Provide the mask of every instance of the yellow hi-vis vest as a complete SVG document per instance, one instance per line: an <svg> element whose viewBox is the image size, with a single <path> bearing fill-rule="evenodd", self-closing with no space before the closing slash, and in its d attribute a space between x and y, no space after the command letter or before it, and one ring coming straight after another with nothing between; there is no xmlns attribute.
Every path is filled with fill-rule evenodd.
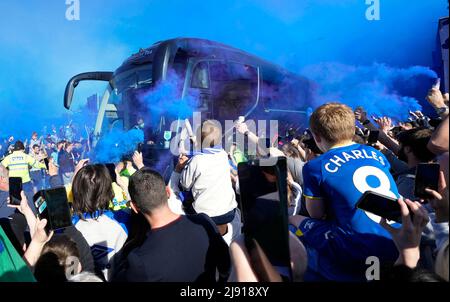
<svg viewBox="0 0 450 302"><path fill-rule="evenodd" d="M15 151L11 154L5 157L1 164L9 170L9 177L18 177L22 178L22 183L26 183L30 181L29 166L33 167L37 169L44 169L46 168L45 164L37 161L31 156L20 150L19 151Z"/></svg>
<svg viewBox="0 0 450 302"><path fill-rule="evenodd" d="M113 200L110 201L109 204L108 208L111 210L116 211L123 209L125 209L129 207L127 203L126 194L120 187L120 186L113 182L112 187L114 194ZM68 201L69 203L73 203L73 197L72 184L65 185Z"/></svg>

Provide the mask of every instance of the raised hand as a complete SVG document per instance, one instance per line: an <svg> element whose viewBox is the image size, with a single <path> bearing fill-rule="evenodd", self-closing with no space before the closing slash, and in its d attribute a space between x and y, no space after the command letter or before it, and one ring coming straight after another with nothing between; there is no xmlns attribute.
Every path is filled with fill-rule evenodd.
<svg viewBox="0 0 450 302"><path fill-rule="evenodd" d="M83 159L79 161L75 167L74 174L74 175L78 174L76 173L89 162L89 159Z"/></svg>
<svg viewBox="0 0 450 302"><path fill-rule="evenodd" d="M427 100L435 109L444 107L446 106L445 103L444 97L441 92L438 88L431 88L429 91L427 96L426 97Z"/></svg>
<svg viewBox="0 0 450 302"><path fill-rule="evenodd" d="M381 131L385 132L383 133L388 133L392 128L392 120L388 117L382 117L376 120L375 120L379 127Z"/></svg>
<svg viewBox="0 0 450 302"><path fill-rule="evenodd" d="M423 230L429 221L428 213L424 207L418 202L414 202L407 199L403 200L401 197L398 201L400 206L402 219L402 226L398 228L393 227L387 223L386 219L383 218L380 223L382 227L386 229L390 233L399 252L399 257L396 263L405 265L412 268L415 268L420 257L420 252L419 247Z"/></svg>
<svg viewBox="0 0 450 302"><path fill-rule="evenodd" d="M143 158L143 156L141 152L135 151L132 157L133 162L138 169L140 169L144 167Z"/></svg>
<svg viewBox="0 0 450 302"><path fill-rule="evenodd" d="M362 123L363 122L367 120L367 113L362 107L358 107L354 112L356 120L357 120Z"/></svg>
<svg viewBox="0 0 450 302"><path fill-rule="evenodd" d="M245 122L243 123L236 123L235 127L238 132L242 134L247 133L245 132L249 131L247 124Z"/></svg>

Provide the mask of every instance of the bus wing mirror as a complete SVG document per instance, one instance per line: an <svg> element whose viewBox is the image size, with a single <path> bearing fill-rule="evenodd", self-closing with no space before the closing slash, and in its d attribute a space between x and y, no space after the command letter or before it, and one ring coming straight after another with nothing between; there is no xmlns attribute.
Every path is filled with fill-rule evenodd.
<svg viewBox="0 0 450 302"><path fill-rule="evenodd" d="M112 78L113 74L113 72L85 72L87 73L83 73L76 75L70 79L66 86L64 96L64 105L66 109L69 109L71 105L75 89L81 81L89 80L94 81L105 81L110 82Z"/></svg>

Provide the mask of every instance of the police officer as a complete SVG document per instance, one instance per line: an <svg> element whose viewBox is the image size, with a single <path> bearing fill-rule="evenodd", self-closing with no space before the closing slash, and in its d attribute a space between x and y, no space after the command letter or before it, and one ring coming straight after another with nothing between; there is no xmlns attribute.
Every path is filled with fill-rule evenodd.
<svg viewBox="0 0 450 302"><path fill-rule="evenodd" d="M30 166L37 169L44 169L46 168L45 164L38 161L31 156L25 153L25 147L22 141L17 141L14 145L13 152L4 159L1 163L3 166L9 170L9 177L20 177L22 180L23 190L30 204L30 209L35 209L33 202L33 187L31 181L30 174L29 170Z"/></svg>

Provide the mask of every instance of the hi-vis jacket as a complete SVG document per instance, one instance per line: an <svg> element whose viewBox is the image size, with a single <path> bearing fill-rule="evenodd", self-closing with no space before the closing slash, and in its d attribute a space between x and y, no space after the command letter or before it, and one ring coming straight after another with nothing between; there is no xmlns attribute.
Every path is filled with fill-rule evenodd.
<svg viewBox="0 0 450 302"><path fill-rule="evenodd" d="M22 182L26 183L30 181L29 166L38 169L44 169L46 168L45 164L38 161L31 156L22 151L18 150L20 151L15 151L11 154L5 157L5 159L0 163L9 170L9 177L18 177L22 178Z"/></svg>

